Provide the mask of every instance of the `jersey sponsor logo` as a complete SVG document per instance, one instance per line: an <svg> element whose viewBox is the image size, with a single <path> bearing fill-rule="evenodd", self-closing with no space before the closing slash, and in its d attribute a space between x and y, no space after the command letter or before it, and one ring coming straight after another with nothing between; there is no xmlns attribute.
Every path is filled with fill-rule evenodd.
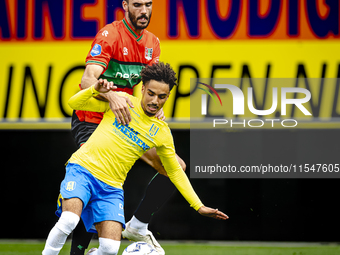
<svg viewBox="0 0 340 255"><path fill-rule="evenodd" d="M112 81L117 85L131 88L140 82L141 79L140 74L143 68L144 68L143 64L139 64L137 65L123 62L111 59L108 66L107 70L101 76L101 78L106 79ZM120 50L123 54L123 49L121 48Z"/></svg>
<svg viewBox="0 0 340 255"><path fill-rule="evenodd" d="M131 73L132 74L124 73L124 74L120 72L116 72L115 76L113 77L118 78L120 78L128 80L133 79L137 79L139 78L139 74L135 74Z"/></svg>
<svg viewBox="0 0 340 255"><path fill-rule="evenodd" d="M154 124L153 124L149 130L149 135L152 137L154 137L157 133L159 129L159 127Z"/></svg>
<svg viewBox="0 0 340 255"><path fill-rule="evenodd" d="M119 209L121 210L125 209L124 208L122 203L119 203Z"/></svg>
<svg viewBox="0 0 340 255"><path fill-rule="evenodd" d="M145 57L147 60L151 60L152 58L153 48L149 48L145 47Z"/></svg>
<svg viewBox="0 0 340 255"><path fill-rule="evenodd" d="M126 138L131 142L141 148L145 151L151 148L142 140L136 135L140 134L132 128L127 125L123 125L117 122L117 120L114 121L113 125L117 131L118 129L122 135L123 134L125 138Z"/></svg>
<svg viewBox="0 0 340 255"><path fill-rule="evenodd" d="M92 49L90 53L92 57L93 56L94 57L100 55L102 50L102 49L101 45L97 44L95 44Z"/></svg>
<svg viewBox="0 0 340 255"><path fill-rule="evenodd" d="M75 190L76 186L76 182L74 181L70 181L66 184L66 188L64 188L68 191L72 191Z"/></svg>
<svg viewBox="0 0 340 255"><path fill-rule="evenodd" d="M104 30L102 34L103 36L108 37L106 36L110 33L106 30Z"/></svg>
<svg viewBox="0 0 340 255"><path fill-rule="evenodd" d="M128 50L125 46L123 49L123 55L128 55Z"/></svg>

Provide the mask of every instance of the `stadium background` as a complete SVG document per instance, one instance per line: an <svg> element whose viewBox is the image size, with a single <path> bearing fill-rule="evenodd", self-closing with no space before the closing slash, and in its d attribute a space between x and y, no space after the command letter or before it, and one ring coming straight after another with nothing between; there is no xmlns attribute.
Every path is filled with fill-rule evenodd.
<svg viewBox="0 0 340 255"><path fill-rule="evenodd" d="M85 57L90 48L91 40L99 29L107 23L123 17L120 0L0 0L0 46L1 52L0 73L0 134L2 149L2 225L6 231L1 231L0 238L45 238L56 219L53 215L60 182L64 174L64 163L76 148L69 130L71 110L67 105L68 98L76 92L83 71ZM188 119L190 115L190 78L202 77L305 78L340 78L339 29L339 0L333 0L235 0L231 1L185 0L155 0L151 24L148 29L161 39L161 61L170 62L178 74L179 88L173 92L166 107L165 112L173 131L177 151L190 167L190 147ZM161 239L297 241L338 241L335 232L339 228L338 205L338 179L192 179L192 183L202 200L208 205L219 208L230 216L230 220L222 223L201 217L192 210L178 193L154 216L150 229ZM275 164L291 163L292 159L307 163L336 163L339 151L337 119L339 115L339 84L335 83L321 97L319 92L311 93L315 101L309 107L322 110L311 120L324 125L317 125L313 128L292 130L239 130L227 133L224 138L231 145L225 156L245 162L255 157L268 158ZM139 161L131 172L125 185L126 199L126 219L132 215L153 172ZM327 102L331 107L323 108L322 103Z"/></svg>

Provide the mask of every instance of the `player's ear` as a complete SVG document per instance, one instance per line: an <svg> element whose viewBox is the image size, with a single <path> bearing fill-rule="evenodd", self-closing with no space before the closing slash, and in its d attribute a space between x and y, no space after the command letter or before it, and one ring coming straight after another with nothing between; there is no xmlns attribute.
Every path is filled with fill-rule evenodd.
<svg viewBox="0 0 340 255"><path fill-rule="evenodd" d="M145 85L143 83L141 91L142 93L143 94L145 90Z"/></svg>
<svg viewBox="0 0 340 255"><path fill-rule="evenodd" d="M125 1L122 1L122 6L125 12L128 12L128 5L127 1L123 0Z"/></svg>

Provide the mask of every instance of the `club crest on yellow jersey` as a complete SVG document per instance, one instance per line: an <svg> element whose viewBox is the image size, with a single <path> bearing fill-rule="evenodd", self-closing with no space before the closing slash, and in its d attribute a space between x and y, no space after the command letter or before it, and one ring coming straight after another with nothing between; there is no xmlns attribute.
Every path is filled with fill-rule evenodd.
<svg viewBox="0 0 340 255"><path fill-rule="evenodd" d="M154 137L157 133L159 129L159 127L154 124L152 124L151 128L149 130L149 135L152 137Z"/></svg>

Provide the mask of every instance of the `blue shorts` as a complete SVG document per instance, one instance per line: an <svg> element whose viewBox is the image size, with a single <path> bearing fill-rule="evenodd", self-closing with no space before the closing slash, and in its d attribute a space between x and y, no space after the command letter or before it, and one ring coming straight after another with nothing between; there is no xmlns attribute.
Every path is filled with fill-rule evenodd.
<svg viewBox="0 0 340 255"><path fill-rule="evenodd" d="M58 199L58 204L56 214L60 217L62 210L62 199L77 198L81 199L83 203L83 210L81 216L87 231L97 233L94 224L104 221L113 221L120 222L125 230L124 203L124 191L120 189L111 186L97 179L86 169L78 164L68 163L66 167L66 175L60 186L60 195Z"/></svg>

